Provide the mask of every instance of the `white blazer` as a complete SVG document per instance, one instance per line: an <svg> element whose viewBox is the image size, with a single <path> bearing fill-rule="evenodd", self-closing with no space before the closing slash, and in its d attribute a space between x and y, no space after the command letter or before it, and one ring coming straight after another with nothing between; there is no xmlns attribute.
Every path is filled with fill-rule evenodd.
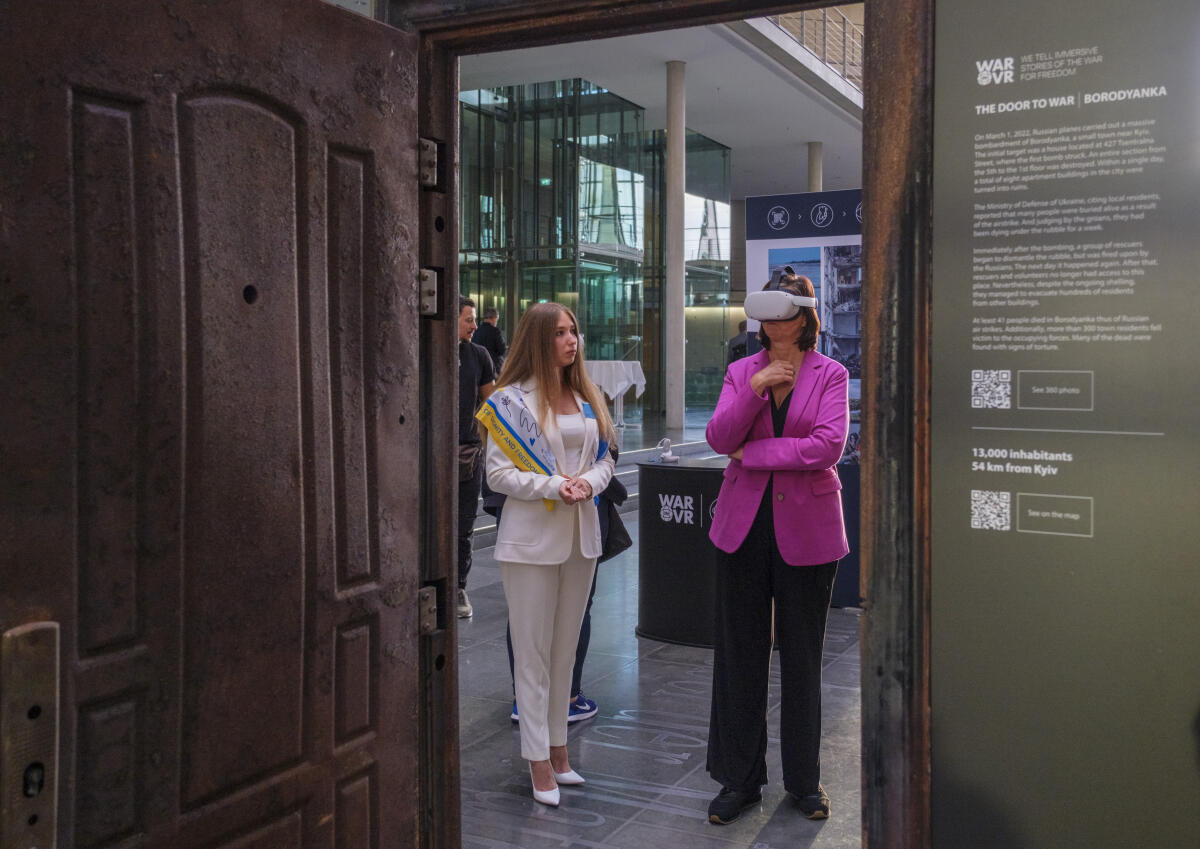
<svg viewBox="0 0 1200 849"><path fill-rule="evenodd" d="M561 473L549 476L516 468L494 439L487 439L486 474L489 487L496 492L506 495L493 555L497 561L530 564L555 565L565 562L570 555L574 532L573 522L578 522L581 552L584 557L597 558L602 552L599 519L594 497L570 506L562 502L558 489L567 480ZM545 434L556 460L556 470L584 478L590 483L594 496L602 492L610 481L614 466L610 452L596 460L600 441L596 418L585 418L584 444L579 456L567 457L553 413L546 422ZM540 401L532 380L518 386L529 409L535 412L539 410ZM576 401L582 410L585 399L576 394ZM554 502L555 508L548 511L544 499Z"/></svg>

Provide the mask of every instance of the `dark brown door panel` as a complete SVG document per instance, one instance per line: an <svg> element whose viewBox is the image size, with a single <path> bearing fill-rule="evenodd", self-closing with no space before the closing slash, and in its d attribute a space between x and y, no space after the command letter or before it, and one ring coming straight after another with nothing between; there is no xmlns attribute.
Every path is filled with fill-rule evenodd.
<svg viewBox="0 0 1200 849"><path fill-rule="evenodd" d="M384 805L388 799L418 799L418 412L416 38L318 2L120 2L98 4L0 4L0 411L0 633L37 620L61 624L60 755L56 763L59 846L408 847L416 840L417 805ZM49 808L54 790L32 803Z"/></svg>

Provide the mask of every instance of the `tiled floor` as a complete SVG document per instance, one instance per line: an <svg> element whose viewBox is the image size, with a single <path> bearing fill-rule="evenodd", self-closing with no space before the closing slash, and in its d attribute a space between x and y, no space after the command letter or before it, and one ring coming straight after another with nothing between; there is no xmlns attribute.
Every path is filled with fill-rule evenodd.
<svg viewBox="0 0 1200 849"><path fill-rule="evenodd" d="M860 789L860 716L858 610L832 610L827 631L824 680L823 782L832 799L832 818L823 822L806 821L792 806L779 783L777 662L773 676L768 774L763 803L729 826L712 826L706 819L707 804L718 789L704 769L711 680L711 651L637 638L637 512L622 514L636 544L619 557L602 565L592 612L592 640L583 676L583 692L599 704L599 715L569 727L571 763L588 781L582 788L562 788L562 806L551 810L533 801L516 725L509 720L512 698L505 645L505 601L490 548L477 552L468 586L475 613L472 620L460 620L460 660L463 846L485 849L634 849L638 847L701 849L826 849L861 846Z"/></svg>

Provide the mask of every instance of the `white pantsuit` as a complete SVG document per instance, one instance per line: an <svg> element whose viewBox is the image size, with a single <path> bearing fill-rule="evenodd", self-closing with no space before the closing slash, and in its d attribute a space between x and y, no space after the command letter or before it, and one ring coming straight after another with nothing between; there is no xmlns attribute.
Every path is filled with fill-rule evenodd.
<svg viewBox="0 0 1200 849"><path fill-rule="evenodd" d="M549 758L549 747L566 745L571 678L579 633L595 568L595 558L583 557L576 544L569 558L560 565L539 565L501 562L501 575L509 612L509 624L514 654L514 683L520 723L522 757L528 760L545 760Z"/></svg>
<svg viewBox="0 0 1200 849"><path fill-rule="evenodd" d="M555 457L557 474L549 476L518 469L493 439L488 440L486 462L488 486L506 496L495 547L508 606L514 657L515 690L520 722L522 756L531 762L549 759L549 747L566 745L571 675L577 641L595 567L601 548L599 521L594 498L569 506L562 502L557 490L565 481L562 472L588 480L594 495L603 491L611 478L614 463L606 449L598 460L601 445L596 420L579 414L582 425L575 435L576 451L566 450L554 414L548 415L544 433ZM531 383L520 386L529 410L538 411L540 402ZM583 398L576 397L581 410L586 409ZM554 503L554 510L547 510L546 501Z"/></svg>

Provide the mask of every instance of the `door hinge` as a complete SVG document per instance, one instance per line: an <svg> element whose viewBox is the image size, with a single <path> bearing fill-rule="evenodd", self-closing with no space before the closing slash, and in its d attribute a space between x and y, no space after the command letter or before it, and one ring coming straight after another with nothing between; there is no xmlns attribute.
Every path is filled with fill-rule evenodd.
<svg viewBox="0 0 1200 849"><path fill-rule="evenodd" d="M425 316L432 316L438 314L438 291L439 275L436 269L422 267L419 271L419 314Z"/></svg>
<svg viewBox="0 0 1200 849"><path fill-rule="evenodd" d="M438 143L429 139L421 138L419 142L419 178L420 186L426 188L436 188L439 184L439 168Z"/></svg>
<svg viewBox="0 0 1200 849"><path fill-rule="evenodd" d="M438 629L438 613L437 590L436 586L429 585L420 588L418 594L419 618L418 617L419 631L420 635L433 635Z"/></svg>

